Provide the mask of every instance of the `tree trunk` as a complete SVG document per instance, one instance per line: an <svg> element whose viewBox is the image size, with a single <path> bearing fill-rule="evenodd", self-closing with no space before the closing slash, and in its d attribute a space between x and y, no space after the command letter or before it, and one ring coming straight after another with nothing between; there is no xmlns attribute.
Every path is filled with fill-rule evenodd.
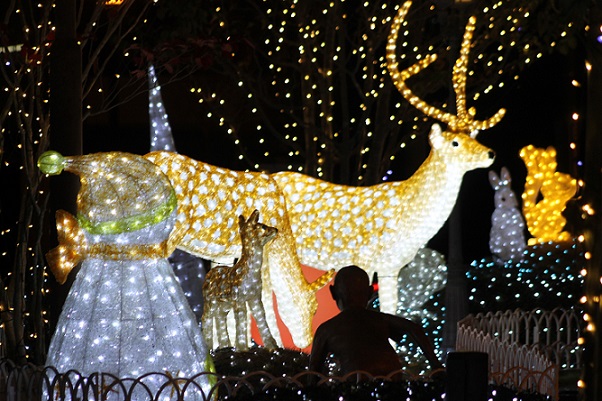
<svg viewBox="0 0 602 401"><path fill-rule="evenodd" d="M461 187L454 207L448 219L448 229L449 233L448 246L448 262L447 281L445 295L445 324L443 338L443 348L446 353L455 350L455 346L457 334L457 324L468 312L468 296L466 288L466 269L463 258L462 246L461 209L459 204L461 197L462 187ZM459 54L464 21L464 10L459 5L455 9L451 4L447 4L447 30L449 38L450 49L449 54L450 76L456 59ZM450 112L456 113L455 106L456 102L455 91L450 87L449 102Z"/></svg>
<svg viewBox="0 0 602 401"><path fill-rule="evenodd" d="M81 49L77 39L76 28L76 0L61 0L56 3L55 37L50 58L50 85L51 89L50 106L50 148L57 151L66 156L82 155L82 60ZM63 209L73 214L76 214L76 200L79 189L79 179L73 174L63 174L51 178L50 185L50 221L54 221L54 214L56 210ZM49 324L52 333L61 308L67 295L70 283L60 286L53 282L56 288L52 288L53 297L50 309ZM51 223L45 242L45 251L55 246L57 241L55 225Z"/></svg>
<svg viewBox="0 0 602 401"><path fill-rule="evenodd" d="M56 34L50 57L50 84L51 88L50 107L50 114L51 148L65 155L82 155L82 84L81 80L82 62L81 49L78 43L76 31L76 0L62 0L56 3ZM52 191L52 205L66 210L72 213L76 212L75 202L79 186L79 181L74 175L61 175L54 180Z"/></svg>
<svg viewBox="0 0 602 401"><path fill-rule="evenodd" d="M449 233L448 246L447 281L445 293L445 322L443 332L443 339L442 346L445 353L447 353L455 350L455 346L457 334L457 322L468 314L468 297L466 283L466 267L463 260L462 244L461 213L461 207L457 202L448 220L448 229Z"/></svg>

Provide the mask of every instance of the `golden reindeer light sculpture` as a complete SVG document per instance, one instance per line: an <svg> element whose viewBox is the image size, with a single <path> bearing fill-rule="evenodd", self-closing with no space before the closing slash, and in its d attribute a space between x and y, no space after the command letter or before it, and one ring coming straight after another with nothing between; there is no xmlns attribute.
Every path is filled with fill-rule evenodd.
<svg viewBox="0 0 602 401"><path fill-rule="evenodd" d="M235 311L236 333L235 349L239 352L248 350L248 306L255 319L265 347L271 349L276 348L276 342L272 336L266 321L265 312L261 297L262 292L261 269L263 261L264 246L276 236L278 232L276 228L268 226L259 222L259 211L255 209L246 222L244 216L239 216L239 230L242 247L242 253L240 258L234 266L216 266L207 273L203 287L204 307L202 319L202 330L209 348L226 347L232 345L227 328L227 316L230 311Z"/></svg>
<svg viewBox="0 0 602 401"><path fill-rule="evenodd" d="M392 24L387 47L388 69L397 89L413 105L428 116L447 124L447 129L443 132L438 124L434 124L429 135L431 152L418 170L407 181L386 183L367 187L357 187L337 185L294 172L283 172L272 175L285 194L293 234L297 239L297 251L302 263L321 269L336 269L349 264L356 264L371 273L378 272L381 310L395 314L397 303L397 278L400 268L411 262L415 255L439 230L448 218L456 201L463 175L470 170L491 166L495 153L475 140L478 131L492 127L500 121L506 111L502 109L486 121L476 121L474 108L466 109L466 75L470 45L476 19L470 18L463 38L460 56L453 67L453 85L456 95L457 114L447 113L427 104L412 94L405 81L425 68L436 59L436 55L429 55L404 71L399 72L396 54L396 44L399 30L411 4L408 0L400 9Z"/></svg>
<svg viewBox="0 0 602 401"><path fill-rule="evenodd" d="M427 104L412 94L404 81L429 66L437 56L431 55L403 71L398 71L396 44L399 29L411 4L406 1L393 21L387 49L388 68L397 88L409 102L430 117L447 124L445 132L435 123L429 136L431 152L419 169L406 181L381 184L369 187L354 187L331 184L302 174L286 172L269 175L258 173L233 171L213 166L171 152L153 152L145 156L160 167L169 178L178 198L178 227L185 235L176 247L193 254L214 260L231 260L240 255L241 246L232 229L238 215L250 213L254 209L259 210L265 222L278 229L279 235L265 247L264 257L262 298L269 327L279 341L278 331L273 307L272 290L276 296L280 316L291 333L295 345L303 349L312 341L311 320L316 310L315 291L330 281L334 270L349 264L355 264L371 272L378 271L381 307L384 312L395 313L397 293L397 273L437 232L447 219L455 203L464 173L476 168L491 166L495 153L475 140L477 132L491 127L500 121L505 111L501 109L486 121L474 121L475 109L466 109L465 93L468 57L475 19L470 18L462 43L461 53L453 68L453 84L456 95L457 114L447 113ZM304 264L329 271L309 285L300 268L299 257Z"/></svg>
<svg viewBox="0 0 602 401"><path fill-rule="evenodd" d="M315 292L330 281L335 271L326 272L312 283L307 282L300 265L295 246L295 239L291 231L285 199L282 191L270 176L262 173L233 171L198 161L176 153L166 152L151 152L144 157L158 165L167 176L175 190L178 203L178 213L176 231L183 236L175 245L186 252L222 263L228 263L242 255L241 239L236 235L235 225L239 215L250 215L257 208L265 223L277 229L279 234L265 246L262 273L262 299L269 327L273 336L281 343L274 307L272 291L276 297L280 318L290 332L295 345L300 348L306 348L313 341L312 320L317 308Z"/></svg>

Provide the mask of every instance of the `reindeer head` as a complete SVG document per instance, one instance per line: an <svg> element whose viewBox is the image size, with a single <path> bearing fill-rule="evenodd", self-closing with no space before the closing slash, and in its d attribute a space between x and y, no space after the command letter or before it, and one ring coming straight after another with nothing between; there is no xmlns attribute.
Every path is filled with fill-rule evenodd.
<svg viewBox="0 0 602 401"><path fill-rule="evenodd" d="M494 156L493 151L478 143L475 139L479 131L490 128L497 124L505 114L505 110L501 109L491 117L483 122L474 119L476 112L474 108L466 109L466 82L468 59L472 37L475 28L476 18L470 16L462 41L460 56L454 64L452 78L454 91L456 95L456 114L446 112L428 104L413 94L404 82L410 77L418 73L436 60L437 56L433 54L426 56L415 64L400 72L398 66L396 51L396 46L399 30L411 5L412 1L406 1L399 10L393 21L387 44L387 67L397 89L408 102L428 116L448 125L443 133L437 123L433 126L429 139L433 149L445 147L456 147L458 152L466 147L470 148L466 158L476 158L472 160L466 160L468 169L490 166L493 162Z"/></svg>
<svg viewBox="0 0 602 401"><path fill-rule="evenodd" d="M446 131L443 132L439 124L433 124L429 136L429 143L439 158L449 166L454 166L463 172L469 171L477 168L488 167L493 163L495 156L495 152L480 143L470 136L465 134Z"/></svg>
<svg viewBox="0 0 602 401"><path fill-rule="evenodd" d="M256 208L246 222L243 215L239 215L239 229L241 240L243 243L243 247L249 245L262 247L277 235L279 229L258 222L259 216L259 212Z"/></svg>

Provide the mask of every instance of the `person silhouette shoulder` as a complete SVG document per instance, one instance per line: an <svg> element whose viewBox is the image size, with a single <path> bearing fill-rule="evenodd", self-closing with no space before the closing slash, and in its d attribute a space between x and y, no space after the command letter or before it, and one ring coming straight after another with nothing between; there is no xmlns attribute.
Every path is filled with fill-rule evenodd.
<svg viewBox="0 0 602 401"><path fill-rule="evenodd" d="M433 370L444 367L436 356L432 345L421 326L405 318L367 309L373 291L370 285L368 275L362 268L352 265L340 269L336 274L334 284L330 286L331 294L341 312L320 325L315 334L309 364L309 370L327 374L326 359L331 353L339 361L342 376L354 371L364 371L374 376L385 376L402 368L401 361L389 340L401 341L404 335L409 335L420 348L428 360Z"/></svg>

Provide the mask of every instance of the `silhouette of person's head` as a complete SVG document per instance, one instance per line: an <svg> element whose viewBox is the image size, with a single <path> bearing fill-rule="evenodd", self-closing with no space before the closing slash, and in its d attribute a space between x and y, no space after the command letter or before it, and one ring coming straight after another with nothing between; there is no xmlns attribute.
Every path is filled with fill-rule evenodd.
<svg viewBox="0 0 602 401"><path fill-rule="evenodd" d="M330 286L330 292L338 307L341 311L348 308L366 308L372 294L372 288L370 285L368 274L362 269L354 265L343 267L338 271L335 277L334 284Z"/></svg>

